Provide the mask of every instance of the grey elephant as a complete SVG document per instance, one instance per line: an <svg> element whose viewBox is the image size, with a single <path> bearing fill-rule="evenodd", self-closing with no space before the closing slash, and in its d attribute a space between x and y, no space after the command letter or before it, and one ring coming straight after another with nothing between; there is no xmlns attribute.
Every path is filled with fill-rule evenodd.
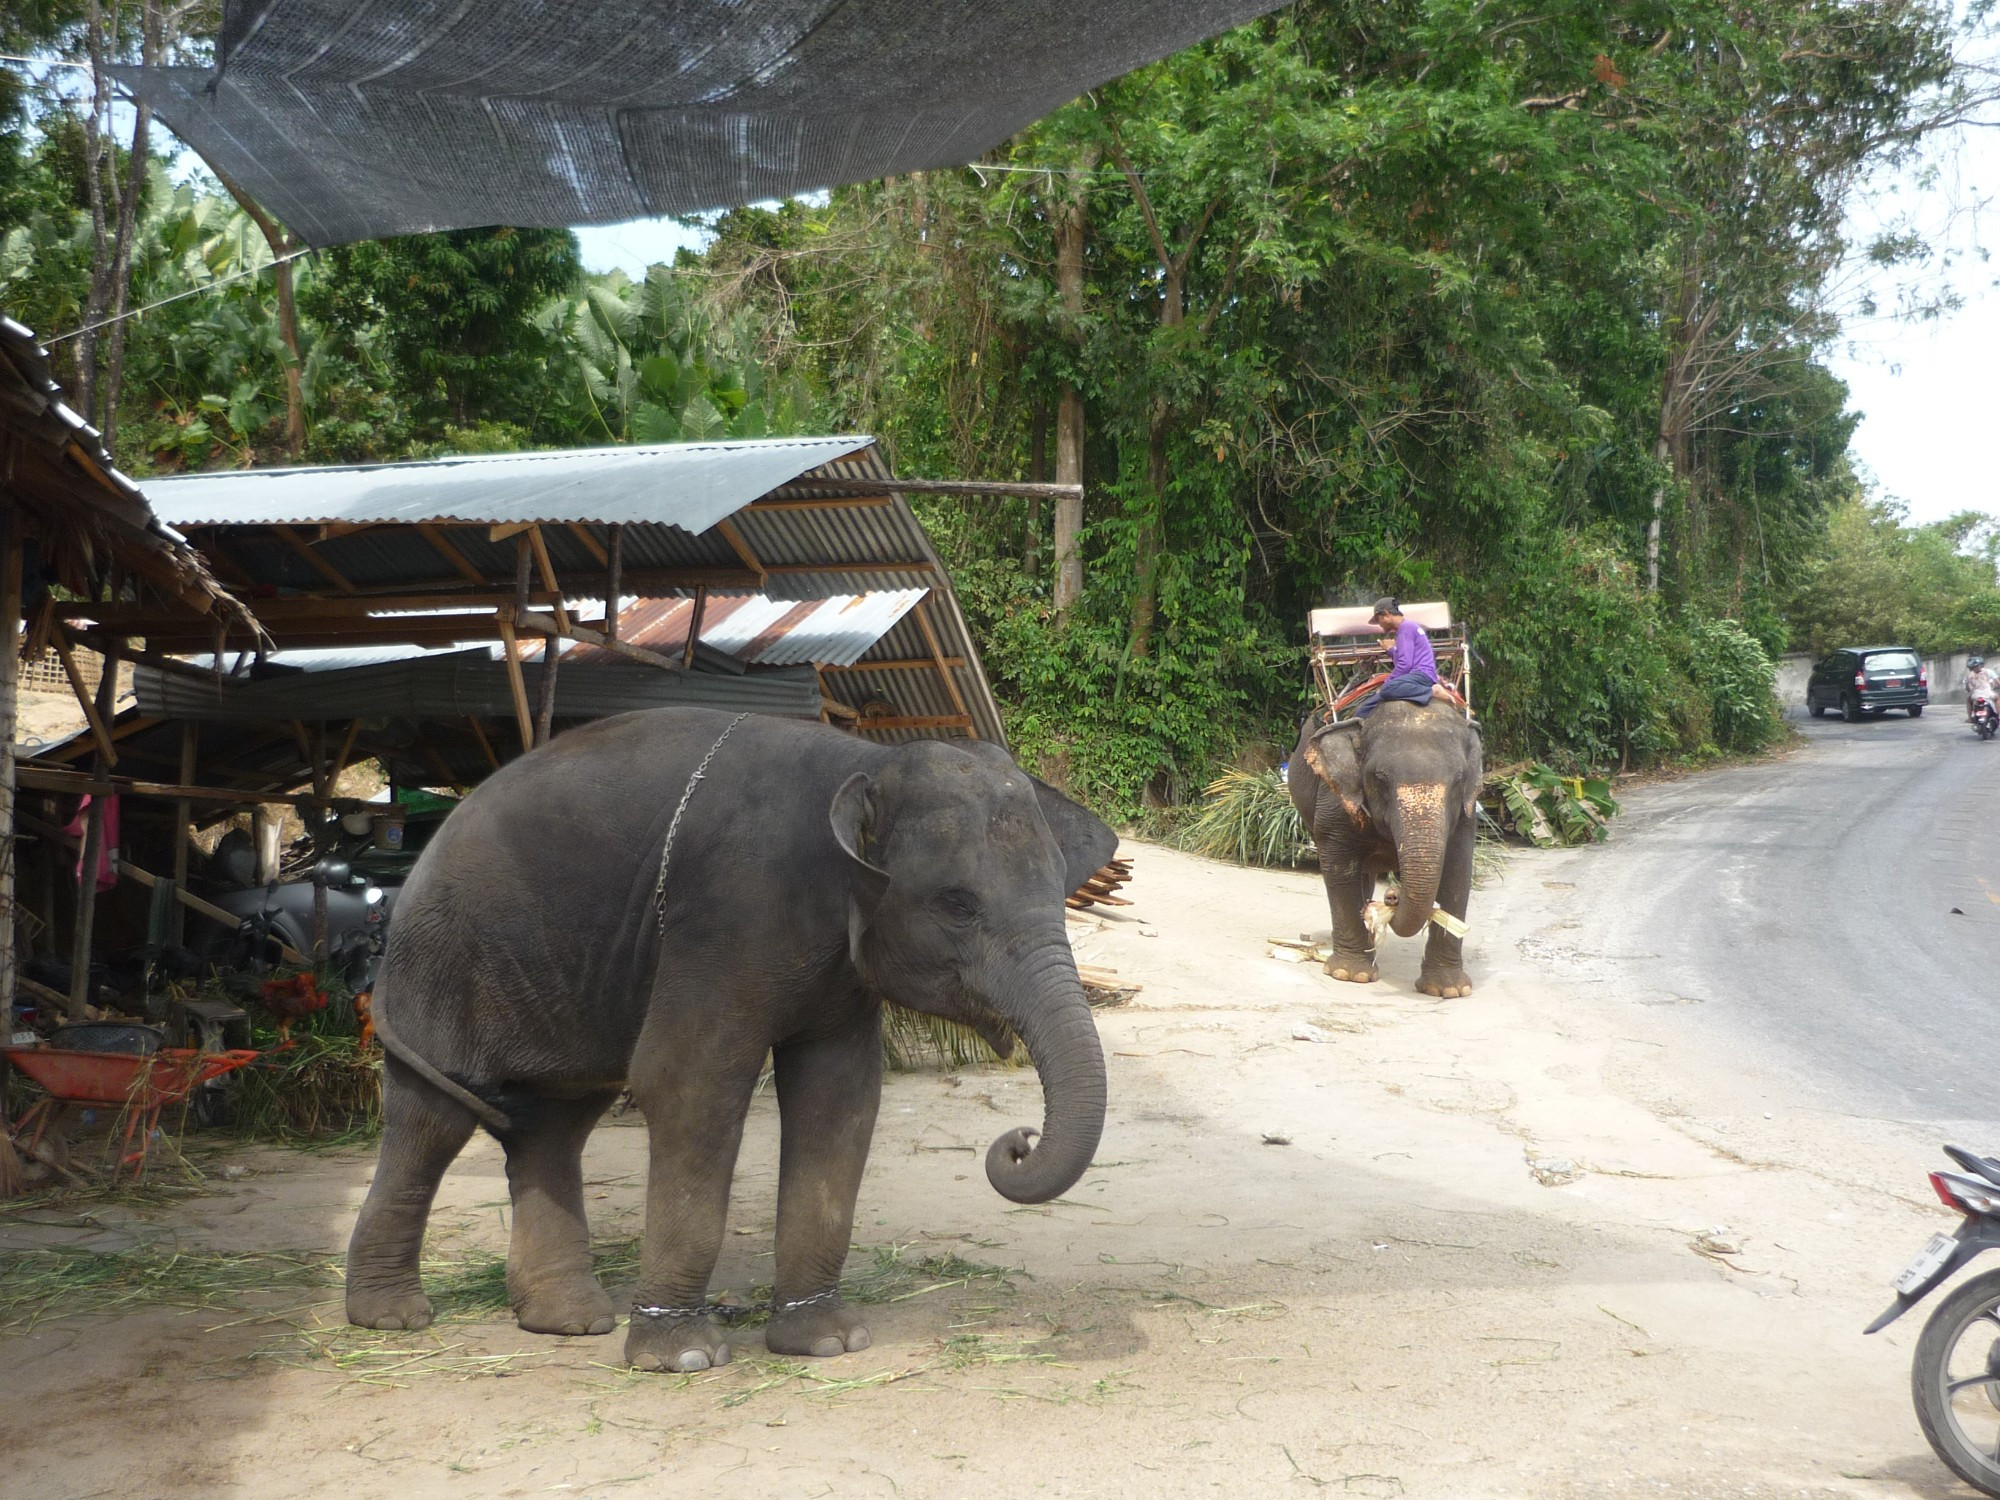
<svg viewBox="0 0 2000 1500"><path fill-rule="evenodd" d="M1333 979L1369 983L1379 976L1374 935L1365 915L1379 876L1394 871L1400 876L1400 893L1389 927L1400 936L1414 936L1432 924L1417 989L1449 999L1472 993L1472 981L1463 967L1462 938L1432 918L1435 910L1464 922L1471 888L1482 753L1480 732L1463 712L1435 698L1429 705L1387 701L1364 719L1323 723L1318 713L1307 719L1288 767L1289 792L1318 852L1331 910L1334 952L1324 968Z"/></svg>
<svg viewBox="0 0 2000 1500"><path fill-rule="evenodd" d="M882 999L971 1025L1005 1054L1019 1035L1045 1088L1044 1124L1003 1134L985 1158L991 1184L1016 1202L1048 1201L1072 1186L1093 1158L1107 1105L1103 1056L1064 930L1064 900L1112 855L1116 836L1094 816L1018 769L1001 748L970 742L872 743L824 726L682 708L614 717L570 732L499 770L455 811L422 855L399 899L373 1015L386 1052L381 1159L351 1239L345 1299L349 1321L374 1328L422 1328L432 1316L417 1273L425 1222L441 1176L480 1123L503 1143L513 1212L506 1285L520 1327L555 1334L609 1333L615 1310L592 1273L580 1153L601 1113L628 1086L646 1118L650 1153L643 1255L625 1357L637 1368L692 1371L727 1362L730 1347L706 1300L748 1104L768 1053L782 1118L773 1307L765 1341L778 1354L826 1356L868 1347L869 1332L837 1292L880 1094Z"/></svg>

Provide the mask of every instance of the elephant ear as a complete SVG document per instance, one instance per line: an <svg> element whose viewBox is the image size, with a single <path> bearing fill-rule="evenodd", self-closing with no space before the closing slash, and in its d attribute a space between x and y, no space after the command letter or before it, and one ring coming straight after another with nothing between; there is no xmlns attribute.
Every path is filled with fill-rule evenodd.
<svg viewBox="0 0 2000 1500"><path fill-rule="evenodd" d="M986 741L966 743L962 748L1013 773L1026 776L1036 790L1039 809L1063 857L1066 894L1075 894L1114 856L1119 841L1116 833L1087 809L1035 776L1022 770L1004 749Z"/></svg>
<svg viewBox="0 0 2000 1500"><path fill-rule="evenodd" d="M1369 820L1361 795L1362 782L1357 745L1356 721L1348 720L1324 728L1306 741L1304 755L1307 763L1322 782L1334 792L1357 828L1367 828Z"/></svg>
<svg viewBox="0 0 2000 1500"><path fill-rule="evenodd" d="M846 855L854 882L855 914L863 921L873 913L889 883L890 875L869 860L865 855L873 812L872 780L866 773L856 773L845 781L835 794L830 805L829 822L836 840ZM858 938L858 928L850 937Z"/></svg>

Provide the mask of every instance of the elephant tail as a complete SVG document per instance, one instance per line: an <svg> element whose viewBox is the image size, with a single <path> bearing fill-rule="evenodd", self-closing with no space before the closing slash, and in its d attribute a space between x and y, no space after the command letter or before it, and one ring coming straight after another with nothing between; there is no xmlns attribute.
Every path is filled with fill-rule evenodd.
<svg viewBox="0 0 2000 1500"><path fill-rule="evenodd" d="M371 1002L371 1016L375 1036L380 1040L386 1053L395 1057L433 1087L467 1109L496 1136L510 1132L513 1123L508 1115L447 1076L396 1036L381 1006L381 992L378 988Z"/></svg>

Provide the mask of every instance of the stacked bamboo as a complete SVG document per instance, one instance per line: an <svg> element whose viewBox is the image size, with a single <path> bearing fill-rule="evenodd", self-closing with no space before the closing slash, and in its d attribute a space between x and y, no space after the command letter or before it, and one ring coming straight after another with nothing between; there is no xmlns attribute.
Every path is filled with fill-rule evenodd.
<svg viewBox="0 0 2000 1500"><path fill-rule="evenodd" d="M1067 905L1072 909L1083 910L1094 904L1113 906L1130 906L1130 901L1117 896L1113 893L1131 879L1131 859L1123 858L1112 860L1097 871L1073 894L1067 898Z"/></svg>

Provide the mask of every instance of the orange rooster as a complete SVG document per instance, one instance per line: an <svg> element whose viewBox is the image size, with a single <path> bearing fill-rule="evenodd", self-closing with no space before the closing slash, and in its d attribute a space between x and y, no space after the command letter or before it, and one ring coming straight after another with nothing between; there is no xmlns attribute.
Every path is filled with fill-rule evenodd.
<svg viewBox="0 0 2000 1500"><path fill-rule="evenodd" d="M278 1032L281 1040L288 1040L291 1025L325 1008L330 998L318 985L314 973L302 972L291 976L267 980L259 987L258 1001L278 1019Z"/></svg>

